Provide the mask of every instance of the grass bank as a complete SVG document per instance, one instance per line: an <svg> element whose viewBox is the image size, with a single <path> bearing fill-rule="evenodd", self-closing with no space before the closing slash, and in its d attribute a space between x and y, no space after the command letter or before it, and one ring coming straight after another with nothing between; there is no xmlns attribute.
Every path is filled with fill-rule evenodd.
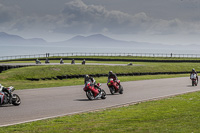
<svg viewBox="0 0 200 133"><path fill-rule="evenodd" d="M38 79L45 78L50 78L58 76L67 75L81 75L90 74L88 75L95 74L108 74L108 72L112 70L115 73L135 73L133 72L141 73L150 72L148 73L159 72L190 72L194 67L197 71L200 70L200 66L199 63L140 63L140 65L138 66L115 66L95 65L62 65L34 66L19 68L15 69L11 69L0 74L0 79L1 81L10 80L25 80L28 78L40 78Z"/></svg>
<svg viewBox="0 0 200 133"><path fill-rule="evenodd" d="M100 110L102 111L79 114L58 118L39 121L12 126L0 128L0 133L35 133L39 132L46 133L58 133L81 132L85 133L92 132L98 133L103 132L107 133L110 132L119 132L117 133L125 132L130 133L134 132L139 133L172 133L179 132L183 133L200 132L200 106L199 108L200 100L200 92L194 92L196 93L191 93L159 100L155 101L151 101L140 103L134 105L112 109Z"/></svg>
<svg viewBox="0 0 200 133"><path fill-rule="evenodd" d="M1 84L5 86L14 86L17 90L26 89L44 88L53 87L67 86L78 85L83 85L84 83L84 79L82 78L78 78L80 79L72 79L54 80L42 80L38 81L20 80L5 80L1 81ZM177 74L175 75L154 75L136 76L120 76L118 77L122 82L129 81L145 80L156 79L168 78L183 77L190 76L187 74ZM107 77L101 77L99 78L95 78L96 81L100 83L106 83L107 81Z"/></svg>

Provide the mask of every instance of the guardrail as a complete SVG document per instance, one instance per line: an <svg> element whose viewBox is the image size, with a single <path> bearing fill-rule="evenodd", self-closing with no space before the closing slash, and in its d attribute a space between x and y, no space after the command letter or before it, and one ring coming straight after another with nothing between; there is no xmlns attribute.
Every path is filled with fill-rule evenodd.
<svg viewBox="0 0 200 133"><path fill-rule="evenodd" d="M37 58L55 57L59 57L76 56L126 56L143 57L166 57L173 58L171 57L184 58L200 58L200 54L177 54L169 53L171 54L167 53L87 53L76 52L72 53L51 53L41 54L27 55L23 55L7 56L2 56L1 55L0 60L7 60L20 59Z"/></svg>

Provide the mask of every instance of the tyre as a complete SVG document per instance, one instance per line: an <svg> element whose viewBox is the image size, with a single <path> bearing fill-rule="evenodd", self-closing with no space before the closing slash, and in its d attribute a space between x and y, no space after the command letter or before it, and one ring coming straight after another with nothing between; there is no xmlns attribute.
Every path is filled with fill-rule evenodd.
<svg viewBox="0 0 200 133"><path fill-rule="evenodd" d="M92 92L93 91L88 90L86 93L87 98L90 100L94 100L94 96Z"/></svg>
<svg viewBox="0 0 200 133"><path fill-rule="evenodd" d="M123 88L120 84L120 89L119 94L123 94Z"/></svg>
<svg viewBox="0 0 200 133"><path fill-rule="evenodd" d="M13 94L12 103L13 105L18 106L21 104L21 100L19 96L17 94Z"/></svg>
<svg viewBox="0 0 200 133"><path fill-rule="evenodd" d="M106 93L102 88L101 92L102 90L102 96L101 97L102 99L106 99Z"/></svg>
<svg viewBox="0 0 200 133"><path fill-rule="evenodd" d="M115 92L115 89L112 85L110 88L109 86L110 92L113 96Z"/></svg>

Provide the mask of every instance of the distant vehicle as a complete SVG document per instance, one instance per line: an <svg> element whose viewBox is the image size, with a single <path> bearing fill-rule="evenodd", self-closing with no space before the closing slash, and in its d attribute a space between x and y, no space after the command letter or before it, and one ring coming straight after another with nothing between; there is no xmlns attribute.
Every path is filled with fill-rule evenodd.
<svg viewBox="0 0 200 133"><path fill-rule="evenodd" d="M123 88L120 83L120 80L117 80L115 81L111 78L107 84L108 87L112 95L114 95L114 94L119 92L119 94L123 94Z"/></svg>
<svg viewBox="0 0 200 133"><path fill-rule="evenodd" d="M36 64L41 64L40 60L36 59Z"/></svg>
<svg viewBox="0 0 200 133"><path fill-rule="evenodd" d="M99 87L95 87L91 82L87 81L85 84L85 87L83 89L86 93L87 98L90 100L99 99L97 98L106 99L106 92L102 89L100 88L101 84L99 83L96 85Z"/></svg>
<svg viewBox="0 0 200 133"><path fill-rule="evenodd" d="M72 58L71 64L75 64L75 60L73 59Z"/></svg>
<svg viewBox="0 0 200 133"><path fill-rule="evenodd" d="M47 57L45 61L46 64L50 63Z"/></svg>
<svg viewBox="0 0 200 133"><path fill-rule="evenodd" d="M64 64L64 62L62 58L60 60L60 64Z"/></svg>
<svg viewBox="0 0 200 133"><path fill-rule="evenodd" d="M82 61L82 65L85 65L86 62L85 59Z"/></svg>
<svg viewBox="0 0 200 133"><path fill-rule="evenodd" d="M11 87L5 88L1 91L0 92L0 105L11 104L12 104L16 106L20 105L21 103L20 97L16 94L12 94L13 91L15 90L14 87L10 86ZM8 94L9 91L10 94Z"/></svg>

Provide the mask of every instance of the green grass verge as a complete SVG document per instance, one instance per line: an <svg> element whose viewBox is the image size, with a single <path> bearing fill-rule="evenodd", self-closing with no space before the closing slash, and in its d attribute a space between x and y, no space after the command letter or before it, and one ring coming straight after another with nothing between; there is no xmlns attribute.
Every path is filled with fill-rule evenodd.
<svg viewBox="0 0 200 133"><path fill-rule="evenodd" d="M98 133L103 132L108 133L116 133L126 132L142 133L192 133L192 132L196 133L200 131L200 106L199 108L200 100L200 92L194 92L196 93L191 93L159 100L155 101L150 101L124 107L103 110L96 112L85 113L45 120L28 123L6 127L0 127L0 133L35 133L39 132L46 133L58 133L81 132L85 133L92 132Z"/></svg>

